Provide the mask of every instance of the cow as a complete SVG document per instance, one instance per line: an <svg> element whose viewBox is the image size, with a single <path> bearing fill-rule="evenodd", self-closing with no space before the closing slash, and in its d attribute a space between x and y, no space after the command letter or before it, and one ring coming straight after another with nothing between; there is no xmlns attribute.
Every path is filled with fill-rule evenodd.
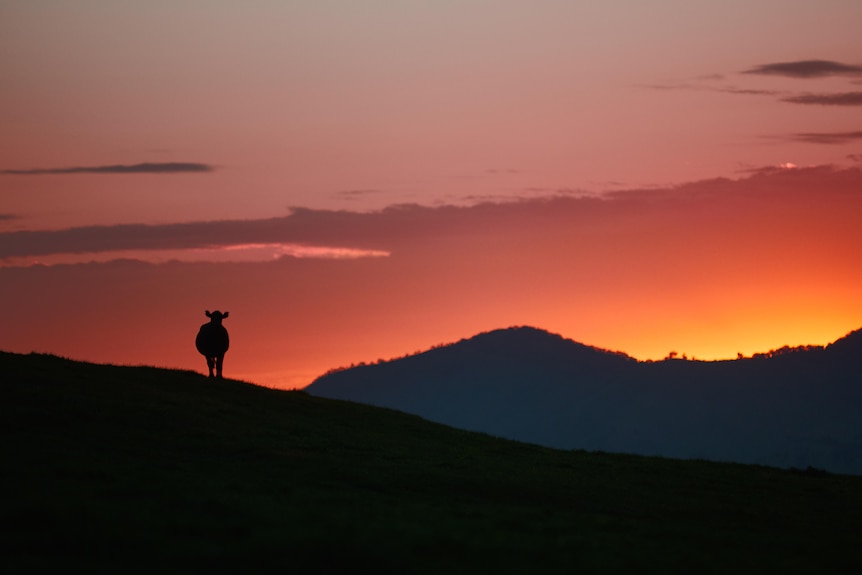
<svg viewBox="0 0 862 575"><path fill-rule="evenodd" d="M195 341L196 348L206 359L210 378L214 377L223 378L222 372L224 356L229 347L229 338L227 330L222 324L222 320L228 317L229 312L222 313L217 310L211 313L208 309L205 313L211 320L201 326Z"/></svg>

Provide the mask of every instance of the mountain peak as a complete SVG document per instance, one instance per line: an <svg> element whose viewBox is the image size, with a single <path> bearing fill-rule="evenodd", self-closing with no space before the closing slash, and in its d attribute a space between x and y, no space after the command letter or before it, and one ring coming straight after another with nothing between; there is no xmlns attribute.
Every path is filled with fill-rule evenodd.
<svg viewBox="0 0 862 575"><path fill-rule="evenodd" d="M636 361L623 353L610 351L586 345L542 329L530 326L514 326L481 333L470 338L444 347L449 348L460 348L471 353L481 352L498 354L510 357L522 357L534 361L567 361L591 363L595 361Z"/></svg>

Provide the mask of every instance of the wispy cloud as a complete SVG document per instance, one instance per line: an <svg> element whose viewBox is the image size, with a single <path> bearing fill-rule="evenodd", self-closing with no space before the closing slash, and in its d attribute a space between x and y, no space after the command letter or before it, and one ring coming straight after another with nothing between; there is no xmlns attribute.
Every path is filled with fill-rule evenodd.
<svg viewBox="0 0 862 575"><path fill-rule="evenodd" d="M144 249L114 250L79 253L55 253L38 256L20 256L0 258L0 268L86 264L130 260L156 264L175 262L184 263L244 263L273 261L286 257L302 259L310 258L319 259L350 259L388 257L390 252L379 250L367 250L352 248L276 243L258 243L216 246L208 248L170 249L148 250Z"/></svg>
<svg viewBox="0 0 862 575"><path fill-rule="evenodd" d="M343 190L337 191L332 194L335 197L345 200L356 200L361 199L370 195L374 195L383 193L382 190L374 189L352 189L350 190Z"/></svg>
<svg viewBox="0 0 862 575"><path fill-rule="evenodd" d="M766 96L774 97L783 102L802 105L852 107L862 105L862 91L853 91L829 93L822 92L802 93L786 90L741 87L732 85L717 85L696 81L696 82L656 84L643 86L654 90L689 90L715 92L737 95ZM759 65L742 72L742 74L753 75L775 76L798 79L813 79L829 77L843 77L850 78L849 83L854 84L862 82L862 66L842 63L834 61L812 59Z"/></svg>
<svg viewBox="0 0 862 575"><path fill-rule="evenodd" d="M389 256L389 250L378 249L377 234L362 232L366 225L374 225L360 213L335 211L331 212L294 208L290 216L260 220L207 221L157 225L125 224L110 226L89 226L62 230L40 231L23 230L0 233L0 267L16 267L40 264L96 262L129 259L158 263L169 261L201 261L218 262L269 261L283 257L327 259L348 259Z"/></svg>
<svg viewBox="0 0 862 575"><path fill-rule="evenodd" d="M13 214L8 214L0 213L0 222L13 220L18 219L18 216L17 216Z"/></svg>
<svg viewBox="0 0 862 575"><path fill-rule="evenodd" d="M798 133L788 136L788 139L796 141L811 143L832 145L849 143L858 140L862 140L862 130L858 131L840 132L816 132Z"/></svg>
<svg viewBox="0 0 862 575"><path fill-rule="evenodd" d="M143 163L128 165L78 166L57 168L15 169L0 170L0 174L9 175L45 175L68 174L164 174L187 173L210 172L214 170L213 166L201 163L183 163L172 162L168 163Z"/></svg>
<svg viewBox="0 0 862 575"><path fill-rule="evenodd" d="M780 76L795 78L817 78L833 76L862 76L862 66L852 65L826 60L811 59L813 60L806 60L763 64L741 72L745 74Z"/></svg>
<svg viewBox="0 0 862 575"><path fill-rule="evenodd" d="M737 172L757 176L774 176L789 170L797 170L800 168L795 164L789 162L784 164L765 166L755 166L743 167L737 170ZM820 170L827 169L831 169L827 167L820 167ZM819 168L807 168L808 170L817 169Z"/></svg>
<svg viewBox="0 0 862 575"><path fill-rule="evenodd" d="M778 96L788 93L784 91L773 90L753 89L739 88L730 86L732 87L714 88L713 91L732 94L741 95Z"/></svg>
<svg viewBox="0 0 862 575"><path fill-rule="evenodd" d="M862 92L855 91L851 92L824 94L806 94L782 98L782 101L791 103L809 105L836 106L862 106Z"/></svg>
<svg viewBox="0 0 862 575"><path fill-rule="evenodd" d="M710 85L706 85L695 83L665 83L663 84L639 84L640 87L652 90L663 91L696 91L726 93L738 95L779 96L789 93L786 91L742 88L731 85L722 86Z"/></svg>

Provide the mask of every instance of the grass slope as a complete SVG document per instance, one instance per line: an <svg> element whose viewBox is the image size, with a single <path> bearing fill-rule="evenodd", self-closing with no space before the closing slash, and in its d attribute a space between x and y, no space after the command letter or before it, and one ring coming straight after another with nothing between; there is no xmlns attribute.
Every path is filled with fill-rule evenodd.
<svg viewBox="0 0 862 575"><path fill-rule="evenodd" d="M856 550L862 526L862 478L787 471L760 467L551 450L443 427L399 412L258 387L234 381L212 381L191 372L84 364L49 356L0 353L2 444L2 569L9 574L72 568L87 572L159 573L268 572L344 572L361 567L374 573L671 572L861 572L862 558Z"/></svg>

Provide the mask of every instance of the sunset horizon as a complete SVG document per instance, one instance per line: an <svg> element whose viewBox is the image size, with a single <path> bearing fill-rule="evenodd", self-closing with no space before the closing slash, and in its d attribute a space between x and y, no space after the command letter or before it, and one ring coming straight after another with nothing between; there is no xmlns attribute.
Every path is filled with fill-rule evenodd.
<svg viewBox="0 0 862 575"><path fill-rule="evenodd" d="M827 345L862 326L862 35L862 4L853 0L728 2L697 6L666 0L651 3L468 1L459 3L287 2L118 4L101 0L54 6L15 0L0 7L0 281L3 316L0 351L50 353L87 361L206 370L193 339L208 310L229 311L231 346L224 360L224 375L278 388L302 388L330 369L402 356L498 329L524 324L642 360L660 360L672 352L701 360L733 359L787 346Z"/></svg>
<svg viewBox="0 0 862 575"><path fill-rule="evenodd" d="M858 302L859 272L846 264L858 252L859 234L854 223L862 205L853 190L862 182L858 169L784 168L735 180L713 179L678 187L595 195L564 195L460 206L399 206L364 212L298 209L279 219L104 226L11 232L0 235L0 268L8 301L22 302L6 314L10 325L22 326L15 334L8 330L1 346L6 351L52 353L95 362L160 365L202 371L202 362L187 341L208 308L233 312L227 323L235 341L226 361L226 374L270 387L301 388L329 370L401 357L488 331L522 325L543 329L583 344L623 353L641 361L660 360L672 353L703 361L735 359L787 346L826 345L862 327L862 306ZM761 240L760 250L745 250L772 208L769 195L784 197L782 217L771 225L774 238ZM125 303L145 295L139 291L147 281L157 288L159 317ZM132 333L158 355L111 346L117 335ZM49 328L59 314L82 318L72 342L63 330ZM404 297L388 291L389 282L426 288L423 312L412 290ZM94 301L113 311L101 320L100 333L89 328ZM448 288L434 290L434 277L442 268L453 276ZM832 178L831 194L810 193L811 182ZM367 291L354 293L345 277L360 278ZM218 286L206 298L197 296L198 284ZM810 235L791 241L785 233L804 228ZM633 234L641 238L640 246L621 247ZM503 308L485 296L492 293L510 303ZM414 318L415 327L401 326L398 317ZM568 258L577 258L579 269L561 265ZM270 339L269 348L259 346L261 333ZM512 268L529 272L525 277L512 276ZM119 313L134 319L116 324ZM365 334L354 340L350 330ZM148 326L143 334L133 324ZM290 328L278 333L282 322Z"/></svg>

